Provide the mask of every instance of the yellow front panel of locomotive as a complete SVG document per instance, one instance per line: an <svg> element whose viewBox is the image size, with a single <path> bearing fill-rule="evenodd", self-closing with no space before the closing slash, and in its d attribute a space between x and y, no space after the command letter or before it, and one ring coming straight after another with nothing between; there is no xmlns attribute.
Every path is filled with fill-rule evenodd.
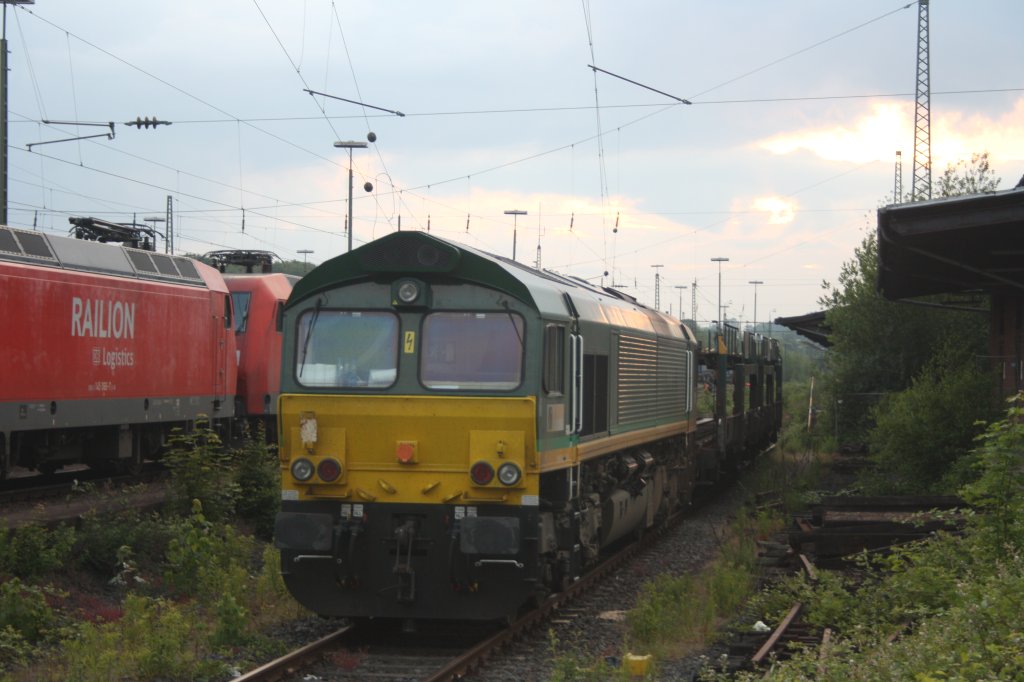
<svg viewBox="0 0 1024 682"><path fill-rule="evenodd" d="M426 396L355 396L283 395L280 399L280 453L285 499L337 499L361 502L440 503L483 503L536 504L539 488L539 471L536 453L536 405L532 397L510 398ZM290 474L290 465L298 458L307 458L315 464L323 458L339 459L343 475L329 484L314 477L301 483ZM491 464L495 471L508 461L521 468L522 478L509 486L496 479L482 486L470 479L470 466L482 460Z"/></svg>

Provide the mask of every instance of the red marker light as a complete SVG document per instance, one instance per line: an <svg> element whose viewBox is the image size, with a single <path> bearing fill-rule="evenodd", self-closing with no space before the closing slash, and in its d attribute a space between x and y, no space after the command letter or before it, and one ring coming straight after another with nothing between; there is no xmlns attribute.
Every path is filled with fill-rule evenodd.
<svg viewBox="0 0 1024 682"><path fill-rule="evenodd" d="M337 460L331 459L324 459L317 465L317 472L320 479L326 482L332 482L336 480L341 476L342 470L341 464Z"/></svg>
<svg viewBox="0 0 1024 682"><path fill-rule="evenodd" d="M478 461L471 466L470 475L473 482L477 485L487 485L493 480L495 473L492 465L484 461Z"/></svg>

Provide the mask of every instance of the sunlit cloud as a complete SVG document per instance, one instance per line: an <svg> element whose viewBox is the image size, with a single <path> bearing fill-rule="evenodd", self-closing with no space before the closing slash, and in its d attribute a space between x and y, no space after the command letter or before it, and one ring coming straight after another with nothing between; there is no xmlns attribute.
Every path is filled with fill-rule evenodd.
<svg viewBox="0 0 1024 682"><path fill-rule="evenodd" d="M875 161L891 163L897 150L903 150L904 163L909 166L913 163L914 131L914 103L874 103L868 112L850 122L826 128L812 128L782 133L756 143L757 147L778 155L786 155L804 151L830 161L842 161L860 164ZM931 114L931 148L933 169L939 171L959 160L969 160L972 154L988 151L995 170L1024 159L1024 98L1019 98L1011 109L999 115L966 114L958 110L945 110L933 104Z"/></svg>
<svg viewBox="0 0 1024 682"><path fill-rule="evenodd" d="M939 117L937 121L933 118L932 139L933 171L941 172L947 166L961 160L969 160L973 154L987 152L993 167L999 175L1000 170L1024 159L1024 98L1019 98L1013 108L1000 116L992 117L977 114L968 116L958 111Z"/></svg>
<svg viewBox="0 0 1024 682"><path fill-rule="evenodd" d="M793 222L795 213L796 206L794 202L777 196L768 196L755 198L752 207L754 211L765 212L769 214L768 223L774 225L781 225Z"/></svg>
<svg viewBox="0 0 1024 682"><path fill-rule="evenodd" d="M879 103L872 106L870 113L849 125L840 125L825 129L811 129L781 134L760 142L756 146L778 155L784 155L803 150L830 161L846 161L856 163L893 159L895 151L913 141L912 115L913 111L912 105L897 103Z"/></svg>

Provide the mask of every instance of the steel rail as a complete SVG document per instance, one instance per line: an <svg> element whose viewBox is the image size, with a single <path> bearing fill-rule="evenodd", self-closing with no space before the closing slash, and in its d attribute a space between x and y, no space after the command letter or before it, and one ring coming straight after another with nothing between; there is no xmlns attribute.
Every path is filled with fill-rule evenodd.
<svg viewBox="0 0 1024 682"><path fill-rule="evenodd" d="M782 621L768 639L751 659L751 662L756 665L760 663L764 660L787 630L802 609L802 602L797 602L790 610Z"/></svg>
<svg viewBox="0 0 1024 682"><path fill-rule="evenodd" d="M353 626L349 625L332 633L238 677L234 678L234 682L269 682L279 680L285 676L295 673L297 669L303 667L320 658L325 650L336 643L349 633Z"/></svg>

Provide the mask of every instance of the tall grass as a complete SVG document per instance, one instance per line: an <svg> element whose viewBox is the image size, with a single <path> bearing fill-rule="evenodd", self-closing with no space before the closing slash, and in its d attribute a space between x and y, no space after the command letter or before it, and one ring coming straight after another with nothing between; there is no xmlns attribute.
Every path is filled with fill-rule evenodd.
<svg viewBox="0 0 1024 682"><path fill-rule="evenodd" d="M719 547L716 556L699 572L689 575L662 575L645 586L636 606L627 615L628 629L626 647L630 651L652 653L657 659L677 658L705 647L713 641L724 622L735 616L756 590L760 575L757 559L757 540L769 538L784 526L786 515L803 505L803 495L820 474L820 462L811 454L797 455L776 451L758 462L742 476L738 484L746 493L749 503L717 538ZM759 507L754 502L766 499L771 501Z"/></svg>

